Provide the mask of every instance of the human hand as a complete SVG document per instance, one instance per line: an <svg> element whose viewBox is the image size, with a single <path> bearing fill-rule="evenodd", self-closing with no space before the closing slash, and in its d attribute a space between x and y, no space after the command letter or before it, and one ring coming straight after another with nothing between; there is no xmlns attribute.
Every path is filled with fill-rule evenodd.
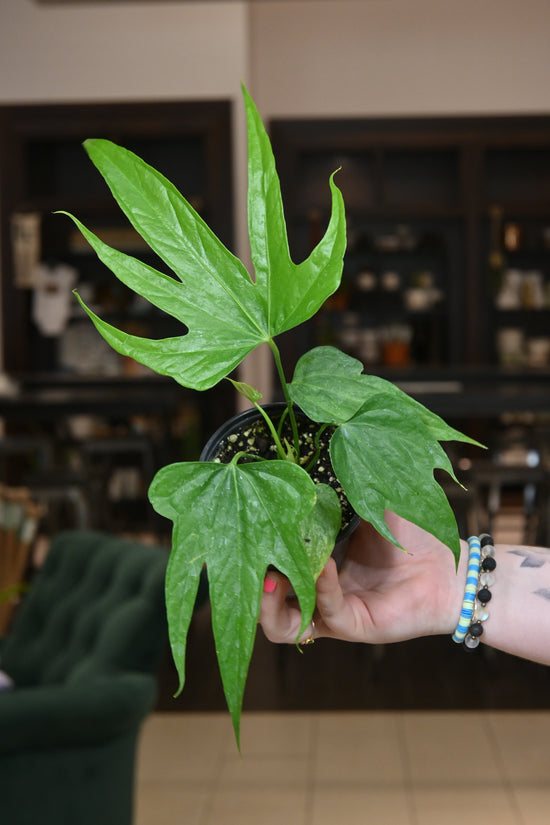
<svg viewBox="0 0 550 825"><path fill-rule="evenodd" d="M313 623L301 637L301 641L311 637L330 637L348 641L371 643L388 643L429 635L452 633L458 620L463 598L468 553L466 543L462 542L461 560L457 571L451 551L429 533L393 513L386 512L386 523L407 553L385 540L369 523L361 522L350 538L340 572L333 557L329 560L316 584L317 597ZM290 582L282 574L270 570L263 597L259 621L268 639L281 643L295 643L301 622L300 610L296 599L290 594Z"/></svg>

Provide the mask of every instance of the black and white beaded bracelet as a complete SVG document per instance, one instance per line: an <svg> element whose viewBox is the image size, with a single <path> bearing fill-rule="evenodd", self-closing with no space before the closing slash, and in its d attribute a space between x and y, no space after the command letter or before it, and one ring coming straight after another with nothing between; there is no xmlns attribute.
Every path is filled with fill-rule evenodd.
<svg viewBox="0 0 550 825"><path fill-rule="evenodd" d="M479 536L480 558L479 571L475 597L469 625L462 641L466 650L473 650L478 647L484 629L483 624L489 617L488 605L492 597L491 588L495 581L495 574L496 564L494 541L491 535L484 533Z"/></svg>

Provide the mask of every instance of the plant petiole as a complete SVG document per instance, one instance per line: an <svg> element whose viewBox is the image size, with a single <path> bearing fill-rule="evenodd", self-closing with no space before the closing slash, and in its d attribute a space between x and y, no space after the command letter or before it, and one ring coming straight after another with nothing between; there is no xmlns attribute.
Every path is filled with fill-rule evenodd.
<svg viewBox="0 0 550 825"><path fill-rule="evenodd" d="M264 419L270 431L277 449L278 458L285 460L289 460L289 456L288 451L285 451L278 434L271 419L262 407L255 401L254 405L258 410Z"/></svg>
<svg viewBox="0 0 550 825"><path fill-rule="evenodd" d="M236 466L241 458L245 457L251 460L256 460L260 461L263 460L262 457L245 451L240 451L235 454L229 463Z"/></svg>
<svg viewBox="0 0 550 825"><path fill-rule="evenodd" d="M292 400L291 400L286 379L283 368L279 350L274 340L271 337L268 342L274 358L284 397L290 419L293 436L295 454L298 460L300 451L299 446L299 437L297 423Z"/></svg>
<svg viewBox="0 0 550 825"><path fill-rule="evenodd" d="M277 430L279 437L281 437L284 423L289 414L288 407L285 407L285 408L282 413L279 420Z"/></svg>
<svg viewBox="0 0 550 825"><path fill-rule="evenodd" d="M308 464L305 469L309 473L315 465L320 455L320 439L322 434L326 429L328 425L327 424L323 424L316 433L314 441L314 446L315 450L313 456Z"/></svg>

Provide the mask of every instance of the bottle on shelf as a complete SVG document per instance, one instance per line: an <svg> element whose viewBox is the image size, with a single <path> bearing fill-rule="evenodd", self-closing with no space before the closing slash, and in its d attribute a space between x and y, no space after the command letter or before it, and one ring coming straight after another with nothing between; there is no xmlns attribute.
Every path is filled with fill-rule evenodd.
<svg viewBox="0 0 550 825"><path fill-rule="evenodd" d="M488 260L489 274L489 285L494 299L498 295L502 287L505 268L505 258L502 247L502 230L503 208L497 205L493 205L490 209L489 213L490 221L490 248Z"/></svg>
<svg viewBox="0 0 550 825"><path fill-rule="evenodd" d="M505 250L509 252L516 252L521 249L522 243L522 228L518 223L512 222L508 222L504 225L503 236L503 242Z"/></svg>

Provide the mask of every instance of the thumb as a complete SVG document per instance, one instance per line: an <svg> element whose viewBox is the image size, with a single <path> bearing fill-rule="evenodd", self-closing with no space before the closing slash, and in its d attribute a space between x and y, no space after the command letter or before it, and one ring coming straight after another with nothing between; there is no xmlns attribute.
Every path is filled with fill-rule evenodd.
<svg viewBox="0 0 550 825"><path fill-rule="evenodd" d="M339 581L338 572L335 560L331 557L316 582L316 607L317 611L316 628L321 635L333 636L337 628L341 624L346 612L346 601Z"/></svg>

